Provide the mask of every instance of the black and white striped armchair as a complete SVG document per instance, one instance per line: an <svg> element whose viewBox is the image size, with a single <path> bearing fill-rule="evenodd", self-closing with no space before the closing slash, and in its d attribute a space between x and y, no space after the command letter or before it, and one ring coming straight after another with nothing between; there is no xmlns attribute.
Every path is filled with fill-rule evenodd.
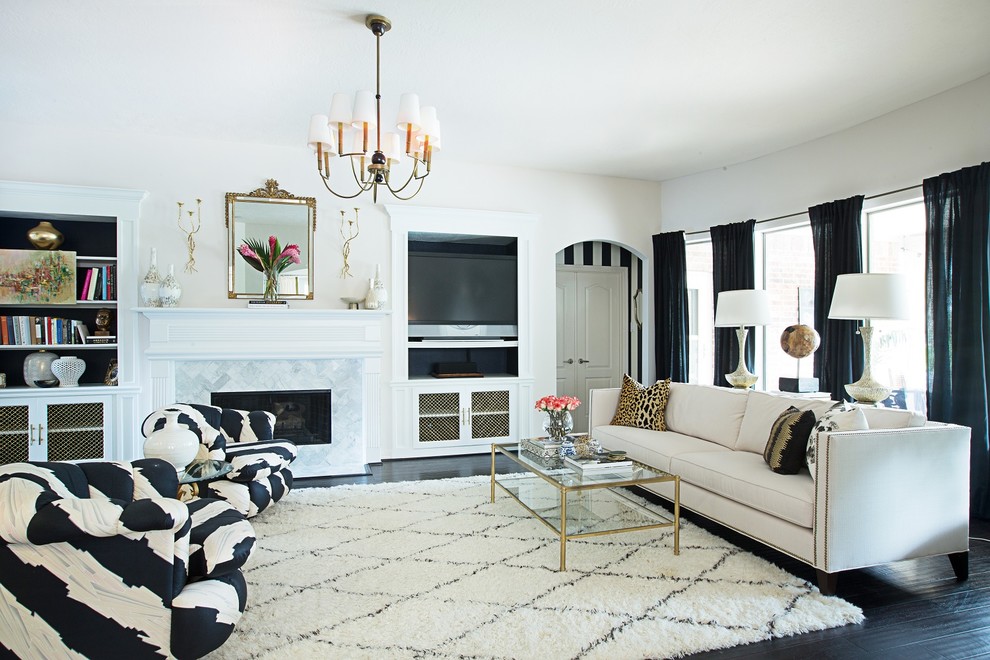
<svg viewBox="0 0 990 660"><path fill-rule="evenodd" d="M240 568L252 553L255 541L253 528L243 515L223 501L202 498L185 504L175 498L178 478L172 465L157 459L143 459L129 463L16 463L0 466L0 657L5 649L20 658L62 657L199 658L224 644L245 609L247 588Z"/></svg>
<svg viewBox="0 0 990 660"><path fill-rule="evenodd" d="M177 420L199 436L201 444L199 459L212 459L230 462L234 467L229 473L216 479L198 483L199 496L216 498L226 501L250 518L280 499L291 489L293 478L289 466L297 454L296 445L292 441L273 439L275 414L265 411L249 411L199 404L177 403L157 410L147 417L141 427L145 438L165 425L165 410L181 412Z"/></svg>

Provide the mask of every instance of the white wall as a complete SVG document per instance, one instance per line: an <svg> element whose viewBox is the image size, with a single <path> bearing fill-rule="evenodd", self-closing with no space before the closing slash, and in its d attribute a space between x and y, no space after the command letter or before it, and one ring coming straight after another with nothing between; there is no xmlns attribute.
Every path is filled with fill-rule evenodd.
<svg viewBox="0 0 990 660"><path fill-rule="evenodd" d="M803 211L814 205L859 194L867 196L920 184L924 178L990 160L990 75L841 132L754 160L662 183L661 217L663 231L707 229L712 226L754 218L758 220Z"/></svg>
<svg viewBox="0 0 990 660"><path fill-rule="evenodd" d="M388 219L380 204L395 203L389 194L379 198L379 206L372 206L370 197L343 201L326 192L315 171L315 158L304 144L308 118L299 118L300 148L115 133L66 133L53 127L0 123L0 179L138 189L150 192L141 209L139 264L142 277L150 262L150 248L158 248L159 269L175 263L176 275L184 290L180 306L205 307L243 307L246 302L226 299L227 240L224 225L224 193L249 192L274 177L291 194L317 197L315 301L292 301L292 307L345 308L340 296L363 296L375 264L380 262L386 285L391 289ZM659 230L660 183L448 162L440 155L420 195L407 204L423 206L524 212L539 215L533 274L538 285L533 292L534 343L536 391L550 393L554 387L554 265L556 252L568 245L587 240L603 240L629 247L643 257L651 252L651 235ZM177 201L184 201L186 210L195 208L195 198L202 198L202 228L196 236L196 273L185 273L185 234L177 227ZM360 236L352 242L350 262L355 278L340 280L342 240L338 231L341 208L352 218L354 205L360 207ZM350 174L341 164L332 165L338 173ZM487 230L465 227L468 232Z"/></svg>

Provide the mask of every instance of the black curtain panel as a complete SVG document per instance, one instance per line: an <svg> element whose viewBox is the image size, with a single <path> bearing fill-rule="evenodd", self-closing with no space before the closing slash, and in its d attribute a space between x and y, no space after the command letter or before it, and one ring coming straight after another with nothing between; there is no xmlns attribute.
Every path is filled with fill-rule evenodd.
<svg viewBox="0 0 990 660"><path fill-rule="evenodd" d="M755 288L755 219L710 228L713 253L713 295L716 306L719 292ZM713 383L718 386L731 387L725 378L725 374L733 372L738 364L737 346L738 342L734 328L715 328L714 351L713 357L714 365ZM746 362L749 369L754 370L755 353L754 332L749 332L746 341Z"/></svg>
<svg viewBox="0 0 990 660"><path fill-rule="evenodd" d="M655 294L654 317L656 368L657 379L662 380L668 378L676 382L688 382L688 308L685 235L683 231L659 234L653 236L653 253Z"/></svg>
<svg viewBox="0 0 990 660"><path fill-rule="evenodd" d="M864 196L856 196L808 208L815 254L814 311L814 324L821 338L820 348L814 355L814 375L820 379L820 389L831 393L833 400L850 400L843 385L859 380L864 367L864 354L862 340L858 334L859 320L829 320L828 315L837 275L863 272L861 216Z"/></svg>
<svg viewBox="0 0 990 660"><path fill-rule="evenodd" d="M924 180L923 184L927 221L926 275L927 279L927 331L928 373L927 396L929 417L934 420L971 427L971 511L974 516L990 519L990 441L988 437L988 416L990 409L990 266L988 259L990 245L990 163L985 163Z"/></svg>

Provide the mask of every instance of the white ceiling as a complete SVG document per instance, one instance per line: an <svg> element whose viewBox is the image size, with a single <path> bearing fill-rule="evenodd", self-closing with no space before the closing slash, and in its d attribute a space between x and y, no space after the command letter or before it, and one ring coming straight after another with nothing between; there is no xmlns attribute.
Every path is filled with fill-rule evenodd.
<svg viewBox="0 0 990 660"><path fill-rule="evenodd" d="M0 5L0 121L50 124L56 132L97 129L296 146L305 144L310 114L326 113L332 92L374 88L374 38L363 22L367 13L387 15L394 27L382 40L383 118L393 124L399 93L416 90L425 105L437 105L443 128L443 161L491 163L659 181L744 161L847 128L990 73L990 2L983 0L267 0L1 0Z"/></svg>

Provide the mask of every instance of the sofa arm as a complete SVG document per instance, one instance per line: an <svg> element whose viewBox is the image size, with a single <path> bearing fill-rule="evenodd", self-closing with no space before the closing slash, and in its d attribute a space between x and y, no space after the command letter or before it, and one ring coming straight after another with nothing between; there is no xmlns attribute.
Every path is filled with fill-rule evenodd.
<svg viewBox="0 0 990 660"><path fill-rule="evenodd" d="M609 425L615 414L618 404L621 388L604 388L602 389L593 389L589 391L589 433L597 426Z"/></svg>
<svg viewBox="0 0 990 660"><path fill-rule="evenodd" d="M815 567L828 573L912 558L968 551L969 518L970 428L930 422L925 427L839 432L824 435L819 439L815 502Z"/></svg>

